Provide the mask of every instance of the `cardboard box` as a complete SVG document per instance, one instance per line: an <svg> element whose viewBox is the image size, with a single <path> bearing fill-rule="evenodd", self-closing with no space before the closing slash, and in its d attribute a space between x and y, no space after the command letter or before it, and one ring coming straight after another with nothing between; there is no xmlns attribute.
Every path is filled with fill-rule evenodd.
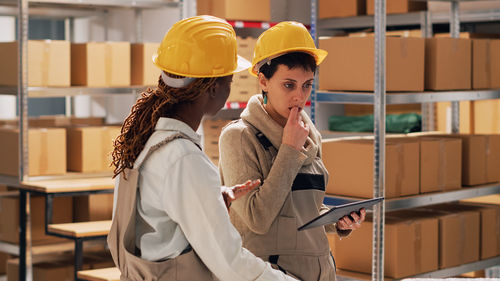
<svg viewBox="0 0 500 281"><path fill-rule="evenodd" d="M254 48L257 40L258 39L250 36L244 37L237 36L237 46L238 54L243 57L250 61L252 61L254 52Z"/></svg>
<svg viewBox="0 0 500 281"><path fill-rule="evenodd" d="M232 121L232 120L221 119L217 120L205 119L203 121L203 150L216 166L218 165L219 157L219 137L222 130L228 123Z"/></svg>
<svg viewBox="0 0 500 281"><path fill-rule="evenodd" d="M421 273L437 270L438 266L438 222L436 218L431 217L405 216L393 216L391 212L386 214L385 229L384 272L386 277L395 278L400 278L410 276ZM330 246L335 257L336 264L338 268L345 270L367 273L371 273L372 267L372 257L373 225L371 216L367 216L366 221L362 223L361 227L340 241L335 235L329 235Z"/></svg>
<svg viewBox="0 0 500 281"><path fill-rule="evenodd" d="M411 30L400 30L386 31L386 36L397 37L409 37L422 38L422 31L419 29L413 29ZM368 31L348 33L350 34L347 35L350 37L373 37L374 35L373 29L372 31L366 32Z"/></svg>
<svg viewBox="0 0 500 281"><path fill-rule="evenodd" d="M480 259L485 259L493 257L500 255L500 206L498 205L483 204L477 203L466 203L462 202L459 206L464 209L469 208L472 210L478 211L480 214Z"/></svg>
<svg viewBox="0 0 500 281"><path fill-rule="evenodd" d="M9 194L3 194L0 198L0 240L3 241L15 244L19 244L19 232L18 228L19 224L19 197L16 192L12 192ZM58 242L64 242L68 240L46 235L45 234L45 198L32 196L31 199L31 228L32 241L34 245ZM55 197L53 203L53 214L52 223L70 223L73 219L73 206L71 197Z"/></svg>
<svg viewBox="0 0 500 281"><path fill-rule="evenodd" d="M47 129L28 129L28 162L29 176L54 175L66 173L66 130L62 128L51 128ZM3 159L0 163L0 173L16 177L19 173L18 169L19 165L19 130L11 128L0 128L0 155L3 155Z"/></svg>
<svg viewBox="0 0 500 281"><path fill-rule="evenodd" d="M478 135L456 134L450 135L432 135L435 137L460 138L462 141L462 184L466 186L470 186L496 182L500 182L500 135Z"/></svg>
<svg viewBox="0 0 500 281"><path fill-rule="evenodd" d="M472 1L474 2L463 1L460 5L460 11L487 11L491 10L500 9L500 2L496 1L486 0L481 1ZM442 13L449 13L451 9L451 4L449 3L438 1L429 1L428 10L433 13L439 12Z"/></svg>
<svg viewBox="0 0 500 281"><path fill-rule="evenodd" d="M71 43L71 84L75 86L104 87L113 87L130 86L131 60L131 50L129 42L91 42L87 43Z"/></svg>
<svg viewBox="0 0 500 281"><path fill-rule="evenodd" d="M29 118L29 128L42 128L63 127L67 127L80 125L97 126L102 126L104 123L104 118L98 117L86 117L88 118L74 117L75 116L68 117L64 115L44 115L46 116L32 117ZM17 119L8 119L4 120L0 120L0 126L5 126L16 127L20 125Z"/></svg>
<svg viewBox="0 0 500 281"><path fill-rule="evenodd" d="M326 18L349 17L357 16L366 14L366 4L365 0L319 0L318 15L320 19Z"/></svg>
<svg viewBox="0 0 500 281"><path fill-rule="evenodd" d="M248 72L245 71L238 73L233 76L233 82L231 86L231 90L227 102L248 102L250 97L260 92L260 87L257 78L251 75Z"/></svg>
<svg viewBox="0 0 500 281"><path fill-rule="evenodd" d="M333 37L326 39L320 39L319 43L319 47L326 50L329 54L321 66L321 70L319 73L319 88L327 90L349 90L370 91L374 91L374 37L355 38L347 37ZM386 44L387 49L386 70L386 87L387 91L423 91L424 87L424 61L425 39L421 38L409 38L387 37Z"/></svg>
<svg viewBox="0 0 500 281"><path fill-rule="evenodd" d="M229 20L259 21L271 21L271 7L270 0L256 0L252 1L238 0L197 0L197 15L211 15Z"/></svg>
<svg viewBox="0 0 500 281"><path fill-rule="evenodd" d="M449 268L463 264L473 262L479 260L479 231L480 215L478 211L473 211L460 208L455 205L447 204L429 206L416 209L433 213L439 220L439 269Z"/></svg>
<svg viewBox="0 0 500 281"><path fill-rule="evenodd" d="M373 198L373 139L354 138L350 139L323 140L322 145L323 149L322 154L322 158L325 165L331 176L326 189L326 193L331 194L368 198ZM391 198L409 195L418 194L419 190L419 171L420 167L419 162L419 157L420 151L418 140L409 138L405 140L395 138L386 140L386 165L385 178L386 182L385 193L385 198Z"/></svg>
<svg viewBox="0 0 500 281"><path fill-rule="evenodd" d="M121 128L116 126L106 126L104 127L86 127L72 128L68 129L67 164L69 171L84 172L93 172L112 171L111 162L111 154L113 150L113 140L120 135Z"/></svg>
<svg viewBox="0 0 500 281"><path fill-rule="evenodd" d="M7 259L8 261L9 255L9 254L4 253L0 253L0 275L5 275L6 273Z"/></svg>
<svg viewBox="0 0 500 281"><path fill-rule="evenodd" d="M112 220L113 202L113 194L91 194L84 196L77 196L73 198L74 214L74 221L77 222L95 221L108 220Z"/></svg>
<svg viewBox="0 0 500 281"><path fill-rule="evenodd" d="M69 41L48 40L28 40L28 56L27 60L28 76L28 86L54 87L66 87L70 85L70 45ZM13 86L18 85L18 42L6 42L0 44L0 77L0 85Z"/></svg>
<svg viewBox="0 0 500 281"><path fill-rule="evenodd" d="M399 14L411 12L421 11L425 11L427 8L427 2L418 2L407 0L388 0L386 3L386 14ZM374 15L374 0L367 0L367 15Z"/></svg>
<svg viewBox="0 0 500 281"><path fill-rule="evenodd" d="M425 89L432 90L452 90L471 89L471 39L441 38L426 38L425 81Z"/></svg>
<svg viewBox="0 0 500 281"><path fill-rule="evenodd" d="M483 89L500 88L500 39L472 39L472 85L473 89Z"/></svg>
<svg viewBox="0 0 500 281"><path fill-rule="evenodd" d="M372 105L348 104L344 104L344 115L349 116L356 116L373 114L374 110L374 106ZM389 114L417 113L421 113L421 111L421 104L404 104L400 105L386 105L386 113Z"/></svg>
<svg viewBox="0 0 500 281"><path fill-rule="evenodd" d="M157 85L161 71L160 69L153 64L152 59L153 56L156 52L160 44L158 43L136 43L131 45L131 85Z"/></svg>
<svg viewBox="0 0 500 281"><path fill-rule="evenodd" d="M424 137L420 137L420 193L425 193L429 192L455 190L461 188L462 158L462 144L460 139Z"/></svg>
<svg viewBox="0 0 500 281"><path fill-rule="evenodd" d="M478 101L472 101L473 119L470 121L473 122L474 133L479 134L500 134L500 100L480 100Z"/></svg>

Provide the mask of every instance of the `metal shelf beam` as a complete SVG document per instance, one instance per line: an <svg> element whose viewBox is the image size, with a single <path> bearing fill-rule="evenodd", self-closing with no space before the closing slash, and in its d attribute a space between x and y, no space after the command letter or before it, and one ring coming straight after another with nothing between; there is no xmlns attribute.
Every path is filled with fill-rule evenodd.
<svg viewBox="0 0 500 281"><path fill-rule="evenodd" d="M342 18L334 18L322 19L318 21L318 30L328 30L358 28L364 28L373 27L374 20L374 16L370 15L364 15L366 16L361 16ZM461 23L474 22L483 22L500 21L500 10L483 10L481 11L462 11L459 15L459 19ZM387 26L396 26L419 25L421 24L422 15L421 14L426 12L411 12L413 13L399 14L391 14L387 15ZM445 24L450 22L450 13L437 12L439 13L430 13L432 24Z"/></svg>
<svg viewBox="0 0 500 281"><path fill-rule="evenodd" d="M132 86L130 87L104 88L76 87L28 87L28 96L32 98L60 97L86 95L121 94L138 94L146 90L149 87L141 86ZM0 86L0 95L17 95L17 87L10 87Z"/></svg>
<svg viewBox="0 0 500 281"><path fill-rule="evenodd" d="M65 7L63 6L73 7L77 6L84 7L91 7L108 8L112 7L117 8L146 8L173 7L177 7L180 3L179 1L159 0L29 0L29 5L49 7L50 6ZM0 5L17 5L17 0L0 0Z"/></svg>
<svg viewBox="0 0 500 281"><path fill-rule="evenodd" d="M386 104L408 104L433 102L456 101L464 101L481 100L496 99L500 99L500 90L474 90L456 91L430 92L400 93L386 93ZM329 92L323 91L317 93L317 102L322 103L340 103L345 104L349 103L356 104L374 104L374 94L365 92Z"/></svg>
<svg viewBox="0 0 500 281"><path fill-rule="evenodd" d="M455 276L472 271L476 271L480 269L485 269L491 267L500 265L500 256L497 257L479 261L461 265L455 267L449 268L427 273L415 275L407 278L443 278L451 276Z"/></svg>
<svg viewBox="0 0 500 281"><path fill-rule="evenodd" d="M496 183L494 184L486 185L478 187L464 187L458 190L425 194L389 199L385 199L385 205L386 211L391 211L407 209L455 201L463 199L478 197L500 193L500 183ZM350 202L367 199L365 198L359 198L331 195L326 195L324 201L326 205L340 204Z"/></svg>

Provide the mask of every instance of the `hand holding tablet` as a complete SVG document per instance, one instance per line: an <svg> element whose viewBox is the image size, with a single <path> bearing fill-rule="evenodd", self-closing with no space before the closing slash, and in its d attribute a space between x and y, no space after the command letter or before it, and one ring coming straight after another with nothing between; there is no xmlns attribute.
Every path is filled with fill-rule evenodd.
<svg viewBox="0 0 500 281"><path fill-rule="evenodd" d="M345 216L349 216L353 212L359 212L363 208L367 208L372 206L384 200L383 196L376 198L354 202L336 206L332 207L329 211L313 219L307 223L298 228L299 231L319 226L335 223Z"/></svg>

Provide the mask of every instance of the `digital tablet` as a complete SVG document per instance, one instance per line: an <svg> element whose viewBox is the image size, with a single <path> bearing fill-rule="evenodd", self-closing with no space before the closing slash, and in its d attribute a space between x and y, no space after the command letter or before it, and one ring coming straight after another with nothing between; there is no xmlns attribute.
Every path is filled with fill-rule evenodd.
<svg viewBox="0 0 500 281"><path fill-rule="evenodd" d="M335 223L341 218L352 213L352 212L356 212L363 208L367 209L367 208L372 206L384 200L383 196L376 198L349 203L332 207L329 211L313 219L307 223L298 228L299 231L311 228L325 225Z"/></svg>

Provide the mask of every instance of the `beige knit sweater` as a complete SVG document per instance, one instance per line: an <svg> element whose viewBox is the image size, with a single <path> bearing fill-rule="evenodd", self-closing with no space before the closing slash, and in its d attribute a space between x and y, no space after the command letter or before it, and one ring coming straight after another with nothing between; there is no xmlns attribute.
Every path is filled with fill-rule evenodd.
<svg viewBox="0 0 500 281"><path fill-rule="evenodd" d="M321 137L309 118L304 112L301 113L304 121L311 129L304 148L301 152L281 142L284 129L269 116L262 106L261 99L257 94L251 98L239 121L232 122L224 128L220 138L220 157L219 168L224 186L231 186L244 182L249 179L261 179L263 184L243 197L233 202L231 209L231 220L242 236L244 246L258 256L282 254L303 255L329 255L329 247L324 228L320 227L298 232L296 228L329 209L323 204L324 192L328 179L328 174L321 159ZM256 135L260 131L270 142L268 148L263 146ZM335 233L335 225L328 225L326 231ZM338 235L349 235L349 231Z"/></svg>

